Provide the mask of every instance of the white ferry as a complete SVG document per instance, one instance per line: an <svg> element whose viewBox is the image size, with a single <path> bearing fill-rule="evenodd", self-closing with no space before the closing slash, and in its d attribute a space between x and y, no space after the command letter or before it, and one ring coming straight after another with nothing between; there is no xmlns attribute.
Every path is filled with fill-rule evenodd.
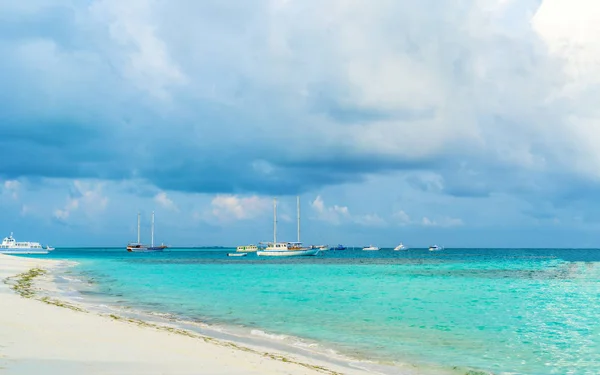
<svg viewBox="0 0 600 375"><path fill-rule="evenodd" d="M242 252L246 253L250 252L254 252L258 251L258 246L256 245L244 245L242 246L237 246L236 251L237 252Z"/></svg>
<svg viewBox="0 0 600 375"><path fill-rule="evenodd" d="M9 237L5 237L0 245L0 253L7 254L46 254L50 251L55 250L51 246L42 247L40 243L36 242L18 242L14 239L12 231Z"/></svg>

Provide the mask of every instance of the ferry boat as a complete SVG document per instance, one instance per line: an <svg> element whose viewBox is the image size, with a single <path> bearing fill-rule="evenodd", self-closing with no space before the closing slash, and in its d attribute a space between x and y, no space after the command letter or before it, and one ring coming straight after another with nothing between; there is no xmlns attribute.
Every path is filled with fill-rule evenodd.
<svg viewBox="0 0 600 375"><path fill-rule="evenodd" d="M160 252L164 250L167 246L163 244L159 246L154 246L154 210L152 213L151 236L151 245L149 246L145 245L140 242L140 214L138 213L137 239L137 242L133 243L129 243L125 249L129 252Z"/></svg>
<svg viewBox="0 0 600 375"><path fill-rule="evenodd" d="M275 198L274 201L274 238L273 242L269 242L264 250L257 251L257 256L314 256L318 254L320 250L319 248L310 248L302 246L302 242L300 242L300 221L299 196L297 199L297 231L298 241L294 242L277 242L277 203Z"/></svg>
<svg viewBox="0 0 600 375"><path fill-rule="evenodd" d="M47 245L45 248L39 243L37 242L18 242L14 239L12 231L10 236L4 238L0 246L0 253L5 254L46 254L55 249Z"/></svg>
<svg viewBox="0 0 600 375"><path fill-rule="evenodd" d="M380 250L380 248L372 245L371 245L367 247L365 247L361 250L368 251L376 251Z"/></svg>
<svg viewBox="0 0 600 375"><path fill-rule="evenodd" d="M393 249L395 250L394 251L406 250L409 248L406 246L402 243L401 243Z"/></svg>
<svg viewBox="0 0 600 375"><path fill-rule="evenodd" d="M236 251L236 252L240 252L245 253L254 252L258 251L258 246L256 245L246 245L242 246L237 246Z"/></svg>

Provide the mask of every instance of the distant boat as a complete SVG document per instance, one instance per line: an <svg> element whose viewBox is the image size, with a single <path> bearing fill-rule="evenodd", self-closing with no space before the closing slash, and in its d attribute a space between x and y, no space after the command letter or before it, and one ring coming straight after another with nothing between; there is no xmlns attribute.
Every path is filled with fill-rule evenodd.
<svg viewBox="0 0 600 375"><path fill-rule="evenodd" d="M251 252L255 252L258 250L258 246L254 245L245 245L243 246L237 246L236 251L237 252L241 252L246 253Z"/></svg>
<svg viewBox="0 0 600 375"><path fill-rule="evenodd" d="M309 248L314 249L319 249L321 251L328 251L331 249L326 245L313 245Z"/></svg>
<svg viewBox="0 0 600 375"><path fill-rule="evenodd" d="M406 246L402 243L401 243L393 249L395 250L393 251L408 250L408 247Z"/></svg>
<svg viewBox="0 0 600 375"><path fill-rule="evenodd" d="M380 248L372 245L371 245L367 247L365 247L361 250L368 251L376 251L380 250Z"/></svg>
<svg viewBox="0 0 600 375"><path fill-rule="evenodd" d="M160 252L164 250L167 246L163 244L159 246L154 246L154 211L152 212L151 235L151 245L149 246L145 245L140 242L140 214L138 213L137 239L137 242L128 244L126 248L128 252Z"/></svg>
<svg viewBox="0 0 600 375"><path fill-rule="evenodd" d="M246 252L238 252L234 253L228 253L227 256L232 257L242 257L247 256L248 253Z"/></svg>
<svg viewBox="0 0 600 375"><path fill-rule="evenodd" d="M298 241L294 242L277 242L277 203L275 198L274 201L274 239L272 243L267 243L266 249L257 251L257 256L314 256L318 254L320 250L319 248L314 248L303 247L300 241L300 209L299 196L297 199L297 235Z"/></svg>
<svg viewBox="0 0 600 375"><path fill-rule="evenodd" d="M438 251L443 250L443 247L441 247L437 245L433 245L429 247L429 251Z"/></svg>
<svg viewBox="0 0 600 375"><path fill-rule="evenodd" d="M332 247L331 250L345 250L348 249L344 246L340 244L339 243L336 247Z"/></svg>
<svg viewBox="0 0 600 375"><path fill-rule="evenodd" d="M36 242L16 242L13 236L13 233L11 232L10 236L4 238L0 246L0 254L46 254L55 249L47 245L44 249L40 243Z"/></svg>

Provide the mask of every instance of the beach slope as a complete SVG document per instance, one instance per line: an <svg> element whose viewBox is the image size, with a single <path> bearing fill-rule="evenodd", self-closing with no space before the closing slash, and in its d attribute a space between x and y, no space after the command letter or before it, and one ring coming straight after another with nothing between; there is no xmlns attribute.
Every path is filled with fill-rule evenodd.
<svg viewBox="0 0 600 375"><path fill-rule="evenodd" d="M92 374L142 374L146 375L157 374L338 374L359 374L363 372L350 368L339 368L307 358L296 358L280 353L266 352L258 348L245 348L237 345L199 337L186 336L184 332L171 332L167 330L122 319L74 310L67 307L42 301L34 295L27 296L26 291L15 289L20 273L21 287L31 289L23 275L36 268L49 269L57 265L57 261L0 255L0 318L0 373L9 375L24 374L67 375Z"/></svg>

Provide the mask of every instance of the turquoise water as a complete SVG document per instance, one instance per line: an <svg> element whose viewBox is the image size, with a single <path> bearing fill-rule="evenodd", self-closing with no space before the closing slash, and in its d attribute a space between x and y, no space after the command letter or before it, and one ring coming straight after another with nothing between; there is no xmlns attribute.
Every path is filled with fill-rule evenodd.
<svg viewBox="0 0 600 375"><path fill-rule="evenodd" d="M94 289L85 293L90 297L124 305L143 311L169 313L186 320L199 321L222 327L237 327L251 335L261 335L292 344L302 342L324 350L334 350L351 358L366 359L387 364L406 363L443 369L455 368L484 370L497 374L600 374L600 250L449 249L433 253L424 250L364 252L360 251L329 251L317 257L278 259L258 258L253 253L243 258L228 258L225 251L171 251L153 254L131 254L120 250L57 249L49 257L78 261L80 265L70 270L73 274L94 281Z"/></svg>

